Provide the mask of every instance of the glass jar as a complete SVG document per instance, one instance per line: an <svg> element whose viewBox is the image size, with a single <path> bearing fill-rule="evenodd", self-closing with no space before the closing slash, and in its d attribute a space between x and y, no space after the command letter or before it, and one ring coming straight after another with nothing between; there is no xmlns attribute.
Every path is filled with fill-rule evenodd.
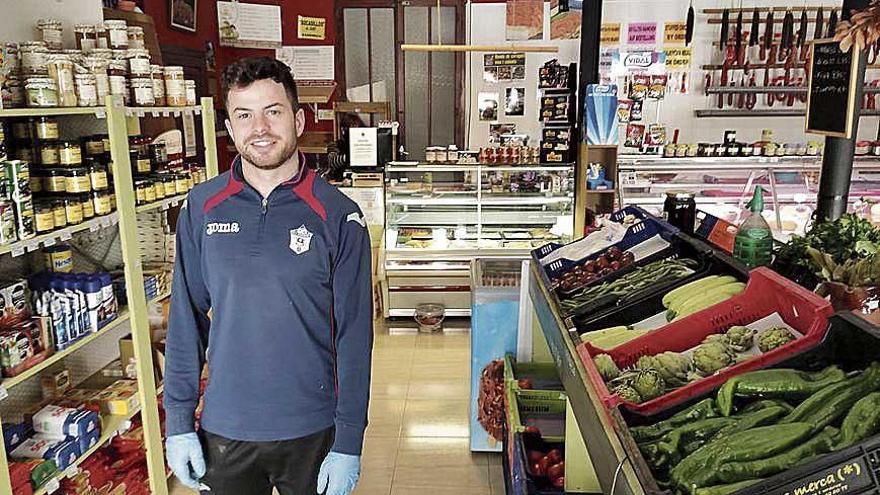
<svg viewBox="0 0 880 495"><path fill-rule="evenodd" d="M35 204L34 208L35 210L35 229L38 234L50 232L55 229L54 213L52 204L47 202Z"/></svg>
<svg viewBox="0 0 880 495"><path fill-rule="evenodd" d="M175 191L177 195L186 194L188 191L188 180L185 174L175 174Z"/></svg>
<svg viewBox="0 0 880 495"><path fill-rule="evenodd" d="M127 49L129 47L128 40L127 23L123 20L104 20L104 26L108 33L108 47L115 50Z"/></svg>
<svg viewBox="0 0 880 495"><path fill-rule="evenodd" d="M106 47L102 48L99 47L93 50L89 53L89 58L95 58L102 59L108 62L114 59L114 51Z"/></svg>
<svg viewBox="0 0 880 495"><path fill-rule="evenodd" d="M104 154L103 142L100 135L92 135L90 136L84 136L80 138L81 148L84 153L86 158L95 159L102 158Z"/></svg>
<svg viewBox="0 0 880 495"><path fill-rule="evenodd" d="M186 106L186 93L183 66L165 66L163 70L165 82L165 90L166 102L168 106Z"/></svg>
<svg viewBox="0 0 880 495"><path fill-rule="evenodd" d="M128 26L127 31L128 45L129 49L145 49L145 38L144 29L139 26Z"/></svg>
<svg viewBox="0 0 880 495"><path fill-rule="evenodd" d="M57 229L62 228L67 226L67 218L66 214L65 205L63 201L59 199L54 199L51 203L54 219L55 228Z"/></svg>
<svg viewBox="0 0 880 495"><path fill-rule="evenodd" d="M29 186L32 193L41 193L43 190L43 175L44 177L43 169L35 168L30 169Z"/></svg>
<svg viewBox="0 0 880 495"><path fill-rule="evenodd" d="M158 65L151 65L151 79L153 86L153 93L156 106L166 106L165 89L164 75L162 66Z"/></svg>
<svg viewBox="0 0 880 495"><path fill-rule="evenodd" d="M109 186L107 166L99 162L92 161L88 167L88 170L91 189L98 191L107 189Z"/></svg>
<svg viewBox="0 0 880 495"><path fill-rule="evenodd" d="M0 89L0 93L2 93L2 98L3 108L20 108L25 106L25 94L24 87L20 78L14 74L10 74L3 83Z"/></svg>
<svg viewBox="0 0 880 495"><path fill-rule="evenodd" d="M91 56L84 59L84 64L95 77L95 88L97 96L97 101L99 105L105 104L105 98L110 92L110 82L108 72L109 60L99 57Z"/></svg>
<svg viewBox="0 0 880 495"><path fill-rule="evenodd" d="M32 141L28 140L24 140L20 141L16 141L12 155L13 155L14 159L25 161L31 163L35 163L37 155L36 153Z"/></svg>
<svg viewBox="0 0 880 495"><path fill-rule="evenodd" d="M68 225L78 225L84 221L83 215L82 204L79 199L78 195L65 195L62 199L65 209L66 219Z"/></svg>
<svg viewBox="0 0 880 495"><path fill-rule="evenodd" d="M75 74L75 83L78 106L83 107L98 106L97 80L95 75L91 73L86 73L84 74Z"/></svg>
<svg viewBox="0 0 880 495"><path fill-rule="evenodd" d="M145 182L146 184L144 190L144 198L146 203L151 203L157 200L156 188L153 179L146 179Z"/></svg>
<svg viewBox="0 0 880 495"><path fill-rule="evenodd" d="M21 61L21 70L24 75L44 75L48 73L46 65L48 53L48 49L45 42L39 41L31 41L21 43L19 49L19 53Z"/></svg>
<svg viewBox="0 0 880 495"><path fill-rule="evenodd" d="M59 102L58 97L58 89L57 85L53 79L48 77L29 77L26 81L25 87L27 100L27 106L32 107L57 107Z"/></svg>
<svg viewBox="0 0 880 495"><path fill-rule="evenodd" d="M78 141L74 140L63 140L59 142L59 151L60 165L68 167L77 167L81 165L82 161L82 153Z"/></svg>
<svg viewBox="0 0 880 495"><path fill-rule="evenodd" d="M86 193L91 191L90 177L87 169L82 167L78 167L74 168L66 169L66 182L65 191L68 193Z"/></svg>
<svg viewBox="0 0 880 495"><path fill-rule="evenodd" d="M184 80L185 88L186 106L195 106L197 103L197 99L195 81L193 80Z"/></svg>
<svg viewBox="0 0 880 495"><path fill-rule="evenodd" d="M56 19L38 19L36 26L37 30L40 31L42 41L46 43L47 48L50 50L61 50L63 47L63 33L61 21Z"/></svg>
<svg viewBox="0 0 880 495"><path fill-rule="evenodd" d="M147 154L138 152L139 151L132 149L134 150L130 150L130 161L133 175L142 176L147 175L151 172L150 161Z"/></svg>
<svg viewBox="0 0 880 495"><path fill-rule="evenodd" d="M171 197L176 195L176 181L175 177L171 174L162 174L160 177L164 188L166 197Z"/></svg>
<svg viewBox="0 0 880 495"><path fill-rule="evenodd" d="M88 220L95 217L96 213L91 197L90 193L85 193L78 196L82 209L83 215L84 220Z"/></svg>
<svg viewBox="0 0 880 495"><path fill-rule="evenodd" d="M130 80L132 93L132 100L135 106L155 106L155 101L152 89L153 85L151 79L147 78L133 78Z"/></svg>
<svg viewBox="0 0 880 495"><path fill-rule="evenodd" d="M145 49L129 49L126 54L129 65L129 72L131 77L149 77L151 74L150 53Z"/></svg>
<svg viewBox="0 0 880 495"><path fill-rule="evenodd" d="M129 146L130 150L136 150L140 154L148 155L149 138L142 135L135 135L133 136L129 136Z"/></svg>
<svg viewBox="0 0 880 495"><path fill-rule="evenodd" d="M102 22L94 26L95 32L96 45L96 49L110 49L109 34L107 29Z"/></svg>
<svg viewBox="0 0 880 495"><path fill-rule="evenodd" d="M156 176L157 177L153 177L153 181L155 193L156 200L162 200L166 198L165 189L164 185L160 177Z"/></svg>
<svg viewBox="0 0 880 495"><path fill-rule="evenodd" d="M59 138L59 127L58 120L53 117L40 117L35 120L35 125L36 137L41 140L55 140Z"/></svg>
<svg viewBox="0 0 880 495"><path fill-rule="evenodd" d="M35 136L34 127L32 124L33 121L23 121L17 121L12 123L12 137L17 140L32 140Z"/></svg>
<svg viewBox="0 0 880 495"><path fill-rule="evenodd" d="M142 205L146 203L146 192L147 184L145 180L138 180L134 182L135 189L136 201L136 205Z"/></svg>
<svg viewBox="0 0 880 495"><path fill-rule="evenodd" d="M103 190L99 191L94 191L91 196L95 214L100 216L109 214L113 211L111 199L111 194L109 190Z"/></svg>
<svg viewBox="0 0 880 495"><path fill-rule="evenodd" d="M100 134L98 135L101 139L103 144L104 154L105 159L109 160L111 156L111 146L108 134Z"/></svg>
<svg viewBox="0 0 880 495"><path fill-rule="evenodd" d="M108 65L109 87L110 94L115 95L122 96L126 105L129 103L129 95L127 89L127 73L126 62L123 60L111 60Z"/></svg>
<svg viewBox="0 0 880 495"><path fill-rule="evenodd" d="M59 146L57 140L42 140L38 142L40 157L40 163L45 166L58 166L60 162L59 151Z"/></svg>
<svg viewBox="0 0 880 495"><path fill-rule="evenodd" d="M53 54L48 57L48 69L50 77L54 80L57 85L59 107L73 107L77 106L77 99L74 80L73 63L68 55L60 54Z"/></svg>
<svg viewBox="0 0 880 495"><path fill-rule="evenodd" d="M90 24L74 24L74 35L76 48L84 52L89 52L97 47L97 36L95 26Z"/></svg>
<svg viewBox="0 0 880 495"><path fill-rule="evenodd" d="M20 69L19 46L18 42L7 42L0 44L5 55L4 64L12 70L10 71L17 71Z"/></svg>
<svg viewBox="0 0 880 495"><path fill-rule="evenodd" d="M165 142L161 142L157 143L152 143L148 145L148 150L152 168L157 171L166 169L168 160L167 148Z"/></svg>
<svg viewBox="0 0 880 495"><path fill-rule="evenodd" d="M64 169L54 168L43 169L43 190L54 193L62 193L66 191L66 177Z"/></svg>

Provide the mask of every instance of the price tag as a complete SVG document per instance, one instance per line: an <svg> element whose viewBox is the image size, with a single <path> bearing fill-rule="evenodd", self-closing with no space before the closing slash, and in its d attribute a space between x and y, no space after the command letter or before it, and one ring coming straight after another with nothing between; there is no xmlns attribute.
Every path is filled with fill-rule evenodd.
<svg viewBox="0 0 880 495"><path fill-rule="evenodd" d="M24 247L21 247L14 249L10 252L12 257L16 257L21 256L25 254L25 249Z"/></svg>
<svg viewBox="0 0 880 495"><path fill-rule="evenodd" d="M75 466L71 466L64 472L64 476L68 478L73 478L80 474L80 470L79 467Z"/></svg>
<svg viewBox="0 0 880 495"><path fill-rule="evenodd" d="M170 116L170 112L167 110L166 110L162 112L163 116L167 117Z"/></svg>
<svg viewBox="0 0 880 495"><path fill-rule="evenodd" d="M2 401L8 398L9 396L8 390L7 390L5 386L0 385L0 401Z"/></svg>
<svg viewBox="0 0 880 495"><path fill-rule="evenodd" d="M25 248L27 252L31 252L35 251L40 248L38 247L40 246L39 242L33 242L26 245L25 244Z"/></svg>
<svg viewBox="0 0 880 495"><path fill-rule="evenodd" d="M119 429L117 430L117 434L123 434L131 429L132 423L130 420L126 420L128 421L123 422Z"/></svg>
<svg viewBox="0 0 880 495"><path fill-rule="evenodd" d="M48 238L43 241L43 245L46 247L48 247L54 245L55 245L56 241L54 238Z"/></svg>
<svg viewBox="0 0 880 495"><path fill-rule="evenodd" d="M98 231L101 227L100 223L94 223L89 228L89 230L90 232L94 232Z"/></svg>
<svg viewBox="0 0 880 495"><path fill-rule="evenodd" d="M164 211L169 209L170 204L166 202L161 205L161 210Z"/></svg>
<svg viewBox="0 0 880 495"><path fill-rule="evenodd" d="M45 484L46 493L50 494L54 493L60 489L60 483L58 479L59 478L54 478L49 481Z"/></svg>
<svg viewBox="0 0 880 495"><path fill-rule="evenodd" d="M69 231L64 231L60 233L60 240L63 241L67 241L72 239L72 233Z"/></svg>
<svg viewBox="0 0 880 495"><path fill-rule="evenodd" d="M193 113L197 115L199 115L201 112L201 108L199 107L194 107Z"/></svg>
<svg viewBox="0 0 880 495"><path fill-rule="evenodd" d="M106 117L105 111L103 109L100 109L96 110L96 117L100 119L102 119Z"/></svg>

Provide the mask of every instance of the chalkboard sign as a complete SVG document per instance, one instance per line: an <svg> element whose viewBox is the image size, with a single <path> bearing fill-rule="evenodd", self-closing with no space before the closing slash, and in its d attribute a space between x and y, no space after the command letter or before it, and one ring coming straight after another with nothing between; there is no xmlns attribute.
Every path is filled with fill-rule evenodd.
<svg viewBox="0 0 880 495"><path fill-rule="evenodd" d="M839 47L839 43L830 39L814 40L810 64L810 71L808 98L806 112L806 132L844 138L851 138L853 115L856 103L855 98L860 52L852 50L844 54Z"/></svg>

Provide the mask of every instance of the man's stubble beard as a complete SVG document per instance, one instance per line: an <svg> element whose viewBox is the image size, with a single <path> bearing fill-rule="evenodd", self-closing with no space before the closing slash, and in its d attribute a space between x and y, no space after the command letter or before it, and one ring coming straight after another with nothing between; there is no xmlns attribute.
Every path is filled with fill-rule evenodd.
<svg viewBox="0 0 880 495"><path fill-rule="evenodd" d="M244 151L240 151L241 156L249 163L255 167L262 170L274 170L278 168L288 161L296 153L297 147L297 141L295 138L290 145L282 150L279 160L266 164L262 163L247 151L247 146L244 146Z"/></svg>

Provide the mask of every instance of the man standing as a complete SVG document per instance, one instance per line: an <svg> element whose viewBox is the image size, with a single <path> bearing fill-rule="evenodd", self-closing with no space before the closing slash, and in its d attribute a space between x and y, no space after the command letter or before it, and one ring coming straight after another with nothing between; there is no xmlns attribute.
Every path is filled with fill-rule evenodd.
<svg viewBox="0 0 880 495"><path fill-rule="evenodd" d="M369 237L358 206L308 169L296 143L305 126L305 115L298 105L296 87L288 66L273 59L253 57L240 60L224 69L222 83L228 117L226 126L240 154L229 171L192 190L177 224L177 251L166 352L165 400L168 463L184 485L215 495L271 494L273 486L283 495L348 495L357 483L369 395L372 336L371 261ZM210 369L198 433L193 415L199 401L199 378L206 360Z"/></svg>

